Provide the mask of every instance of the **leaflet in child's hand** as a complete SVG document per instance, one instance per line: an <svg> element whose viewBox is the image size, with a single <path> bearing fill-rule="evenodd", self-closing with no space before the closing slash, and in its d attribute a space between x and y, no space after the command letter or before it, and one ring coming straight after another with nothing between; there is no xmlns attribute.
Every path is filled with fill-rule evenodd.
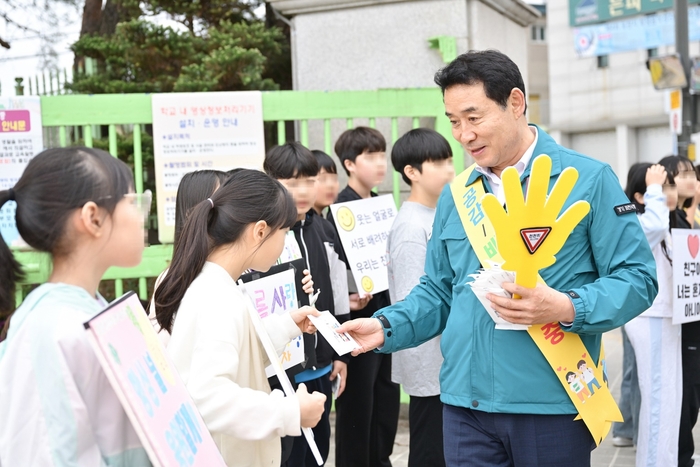
<svg viewBox="0 0 700 467"><path fill-rule="evenodd" d="M322 311L319 316L308 315L308 317L317 329L335 351L339 355L343 355L352 351L360 347L352 337L347 333L340 334L335 331L340 325L336 318L328 311Z"/></svg>

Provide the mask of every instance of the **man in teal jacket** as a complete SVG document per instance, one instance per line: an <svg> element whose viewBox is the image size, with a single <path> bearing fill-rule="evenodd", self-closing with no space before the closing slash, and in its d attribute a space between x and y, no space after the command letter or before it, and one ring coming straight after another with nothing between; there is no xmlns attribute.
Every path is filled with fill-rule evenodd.
<svg viewBox="0 0 700 467"><path fill-rule="evenodd" d="M448 466L590 466L590 453L596 444L582 421L572 420L577 412L561 382L526 331L498 330L466 282L482 267L467 238L448 186L439 200L425 266L425 276L404 301L378 311L373 318L351 320L340 329L351 332L363 348L358 353L375 349L387 353L419 345L442 333L441 399L444 405L445 458ZM526 188L533 158L543 153L552 157L551 187L565 167L576 167L580 176L562 211L578 200L590 202L590 212L577 226L556 257L557 263L539 272L546 283L529 290L513 284L504 284L504 288L523 297L519 300L488 296L494 307L507 321L524 324L560 323L565 331L578 334L593 360L598 361L603 333L621 326L648 308L657 294L655 263L635 213L610 166L561 146L542 130L527 124L524 84L518 68L508 57L496 51L472 52L460 56L436 74L436 83L442 88L446 113L452 124L453 135L478 164L466 185L480 178L486 190L504 201L500 176L505 167L514 166L520 174L521 185Z"/></svg>

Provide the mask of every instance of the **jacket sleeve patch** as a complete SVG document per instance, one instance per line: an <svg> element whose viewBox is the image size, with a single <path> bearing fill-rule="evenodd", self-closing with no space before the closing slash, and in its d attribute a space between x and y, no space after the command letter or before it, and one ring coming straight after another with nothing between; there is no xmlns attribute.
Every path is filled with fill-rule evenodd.
<svg viewBox="0 0 700 467"><path fill-rule="evenodd" d="M629 204L625 204L619 205L614 207L615 212L618 216L629 213L636 213L637 211L636 205L633 203L627 203Z"/></svg>

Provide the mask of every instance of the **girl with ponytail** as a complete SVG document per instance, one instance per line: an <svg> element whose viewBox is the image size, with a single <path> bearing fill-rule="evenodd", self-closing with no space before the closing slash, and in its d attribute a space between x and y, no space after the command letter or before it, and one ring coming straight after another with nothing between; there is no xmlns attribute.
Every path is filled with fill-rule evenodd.
<svg viewBox="0 0 700 467"><path fill-rule="evenodd" d="M302 383L294 397L283 397L278 390L271 393L265 372L267 361L249 316L249 300L237 287L236 280L247 268L265 272L275 264L283 249L285 235L296 222L296 206L290 195L280 183L260 171L242 170L232 175L218 190L191 210L176 243L170 268L154 294L155 314L160 327L171 334L167 350L223 456L228 466L280 465L280 438L284 436L300 436L300 427L314 427L323 413L325 396L316 392L309 394ZM283 315L273 315L262 320L278 352L303 331L314 331L307 316L318 312L313 308L306 307Z"/></svg>
<svg viewBox="0 0 700 467"><path fill-rule="evenodd" d="M33 290L6 323L5 337L0 346L0 466L92 467L97 466L151 466L148 457L99 363L87 339L83 324L107 304L97 291L99 283L106 270L111 266L132 267L139 264L144 246L144 220L150 208L150 193L138 195L134 193L132 172L124 163L103 151L88 148L75 147L46 150L32 159L12 190L0 191L0 207L9 200L16 200L16 224L20 235L32 248L52 254L53 266L48 282ZM0 238L0 315L10 313L14 308L15 282L22 277L20 267L6 243Z"/></svg>

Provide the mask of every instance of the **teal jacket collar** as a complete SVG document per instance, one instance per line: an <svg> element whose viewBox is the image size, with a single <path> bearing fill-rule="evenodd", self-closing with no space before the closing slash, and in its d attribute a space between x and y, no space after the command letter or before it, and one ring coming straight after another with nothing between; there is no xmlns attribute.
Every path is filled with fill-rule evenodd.
<svg viewBox="0 0 700 467"><path fill-rule="evenodd" d="M552 160L552 164L551 177L557 176L562 172L561 160L559 152L559 147L552 137L542 130L536 125L530 125L537 129L538 135L538 140L533 153L533 156L530 160L528 165L520 178L521 182L522 182L529 177L533 161L534 161L537 156L544 154L548 155ZM479 173L478 171L474 170L468 179L465 186L474 183L479 177L484 178L483 174Z"/></svg>

